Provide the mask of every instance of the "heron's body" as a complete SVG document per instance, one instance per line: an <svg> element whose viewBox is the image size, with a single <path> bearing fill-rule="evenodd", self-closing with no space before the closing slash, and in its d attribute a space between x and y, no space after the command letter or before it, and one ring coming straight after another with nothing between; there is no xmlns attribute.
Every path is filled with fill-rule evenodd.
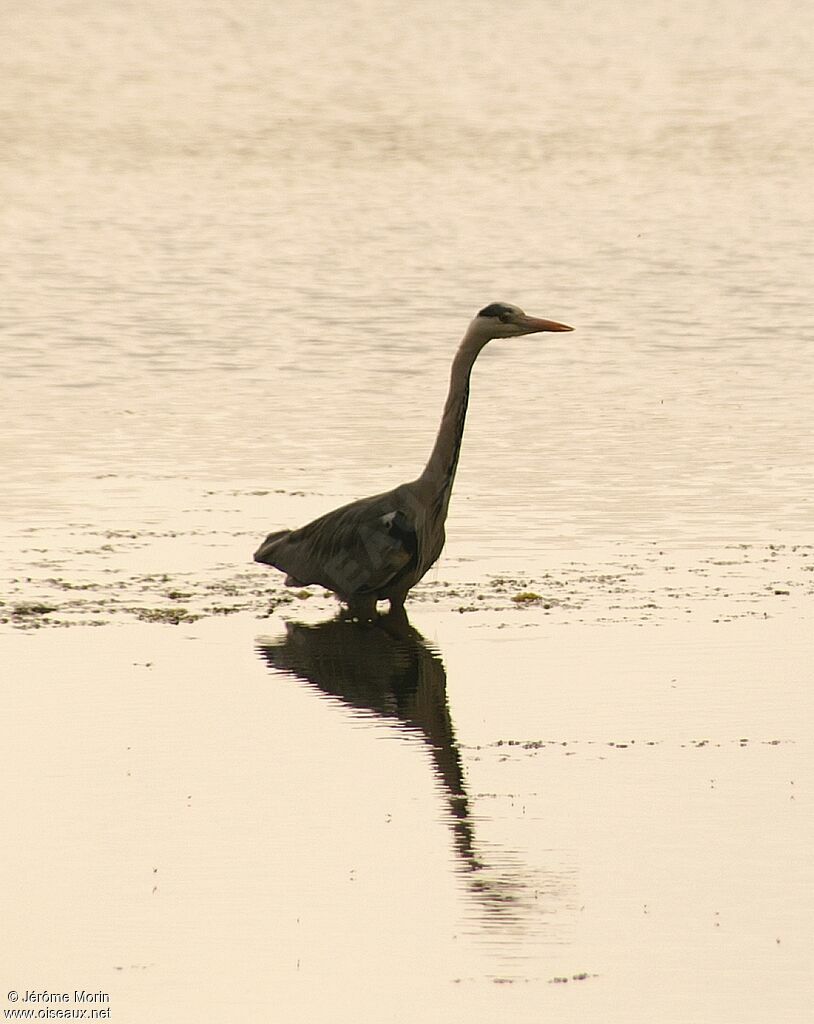
<svg viewBox="0 0 814 1024"><path fill-rule="evenodd" d="M322 516L297 530L282 530L269 535L254 555L255 560L285 571L288 586L320 585L335 593L360 618L373 616L377 600L389 600L392 609L401 607L410 589L420 580L439 557L445 541L444 527L460 451L468 400L471 368L483 347L494 337L510 337L542 331L564 331L572 329L556 322L528 317L516 307L496 303L483 309L471 323L457 351L451 370L449 390L436 441L424 471L417 479L386 492L347 504Z"/></svg>
<svg viewBox="0 0 814 1024"><path fill-rule="evenodd" d="M408 592L423 576L439 556L444 542L443 522L436 517L424 515L417 481L374 496L359 500L332 511L297 530L287 530L269 535L254 557L287 573L286 583L291 586L318 584L333 592L361 615L372 614L376 601L387 600L395 607L402 605Z"/></svg>

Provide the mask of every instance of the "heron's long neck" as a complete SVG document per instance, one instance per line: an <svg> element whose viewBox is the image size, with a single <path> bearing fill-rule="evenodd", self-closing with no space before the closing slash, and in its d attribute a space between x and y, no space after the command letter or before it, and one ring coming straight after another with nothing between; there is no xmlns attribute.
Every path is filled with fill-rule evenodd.
<svg viewBox="0 0 814 1024"><path fill-rule="evenodd" d="M478 355L488 339L484 339L481 335L468 331L461 343L452 364L448 394L435 444L425 468L419 479L435 501L441 501L444 515L447 508L459 457L469 396L469 384L471 369Z"/></svg>

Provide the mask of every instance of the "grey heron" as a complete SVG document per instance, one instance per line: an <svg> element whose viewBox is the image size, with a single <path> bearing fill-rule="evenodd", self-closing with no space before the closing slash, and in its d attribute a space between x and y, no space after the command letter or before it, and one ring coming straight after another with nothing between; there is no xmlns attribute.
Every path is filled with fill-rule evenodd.
<svg viewBox="0 0 814 1024"><path fill-rule="evenodd" d="M470 323L453 359L447 397L435 443L423 472L416 479L385 492L344 505L295 530L280 530L269 534L254 555L254 560L286 572L285 585L296 587L318 584L337 595L355 618L370 619L375 615L377 601L388 600L393 611L402 608L407 594L438 559L445 541L444 527L458 462L468 402L471 370L478 355L489 341L543 332L562 332L574 329L556 321L529 316L519 307L498 301L482 308Z"/></svg>

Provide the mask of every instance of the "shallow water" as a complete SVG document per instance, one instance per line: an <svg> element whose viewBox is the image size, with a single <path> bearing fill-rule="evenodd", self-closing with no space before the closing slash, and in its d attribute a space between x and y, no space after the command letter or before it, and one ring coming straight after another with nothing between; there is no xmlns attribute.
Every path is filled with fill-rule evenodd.
<svg viewBox="0 0 814 1024"><path fill-rule="evenodd" d="M343 4L76 3L27 3L7 19L0 83L0 474L5 522L0 602L6 734L3 781L6 930L15 940L0 964L7 987L109 989L115 1021L267 1019L272 1007L287 1020L603 1020L754 1022L806 1019L812 885L806 850L811 752L812 451L814 351L809 289L812 249L811 10L786 2L631 6L515 3L509 16L486 3ZM411 624L392 633L331 622L336 606L320 593L292 594L248 559L263 534L416 475L432 445L453 350L473 312L497 298L575 325L575 333L493 343L479 359L443 559L411 597Z"/></svg>
<svg viewBox="0 0 814 1024"><path fill-rule="evenodd" d="M404 630L334 623L264 624L244 615L170 627L150 625L21 633L3 643L3 717L11 724L3 748L4 862L4 920L15 942L4 951L5 982L62 992L81 982L107 991L118 1020L199 1020L276 1015L288 1020L537 1020L550 1014L565 1020L803 1020L810 1004L811 820L810 639L792 617L719 624L705 617L648 631L631 624L528 627L521 619L503 626L428 607Z"/></svg>

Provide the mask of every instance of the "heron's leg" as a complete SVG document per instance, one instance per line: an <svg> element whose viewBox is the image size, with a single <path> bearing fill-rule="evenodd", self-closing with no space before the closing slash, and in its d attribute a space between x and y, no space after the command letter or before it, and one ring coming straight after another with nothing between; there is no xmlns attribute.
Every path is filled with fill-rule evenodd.
<svg viewBox="0 0 814 1024"><path fill-rule="evenodd" d="M391 613L404 613L404 606L407 594L407 592L391 595L389 599L389 604Z"/></svg>
<svg viewBox="0 0 814 1024"><path fill-rule="evenodd" d="M375 596L370 596L366 595L362 597L357 597L348 600L348 617L355 619L361 622L368 622L372 621L377 617L376 602Z"/></svg>
<svg viewBox="0 0 814 1024"><path fill-rule="evenodd" d="M393 636L401 638L409 638L411 634L411 628L408 616L403 603L399 604L395 604L391 603L389 610L386 615L380 615L378 623L387 633Z"/></svg>

